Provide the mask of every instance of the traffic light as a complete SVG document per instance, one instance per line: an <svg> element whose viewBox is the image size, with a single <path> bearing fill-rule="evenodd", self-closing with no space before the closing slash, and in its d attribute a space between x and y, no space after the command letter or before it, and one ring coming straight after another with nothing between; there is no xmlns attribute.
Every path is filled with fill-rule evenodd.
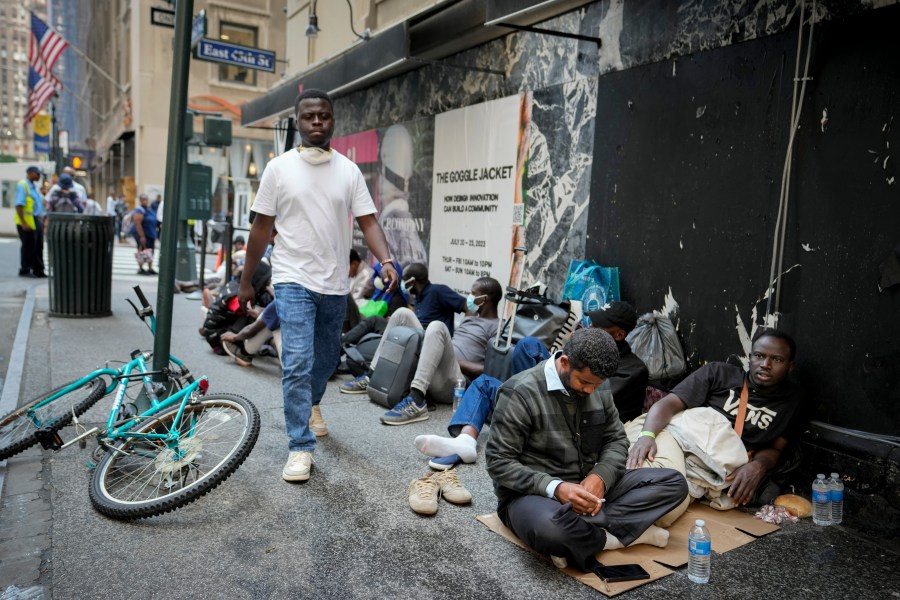
<svg viewBox="0 0 900 600"><path fill-rule="evenodd" d="M83 165L83 161L81 157L75 155L72 159L71 163L73 168L77 170L81 169Z"/></svg>

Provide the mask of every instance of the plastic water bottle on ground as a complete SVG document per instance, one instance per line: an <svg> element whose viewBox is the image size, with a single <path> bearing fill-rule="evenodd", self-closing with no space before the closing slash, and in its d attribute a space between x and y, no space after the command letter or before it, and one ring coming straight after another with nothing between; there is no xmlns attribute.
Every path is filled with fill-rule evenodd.
<svg viewBox="0 0 900 600"><path fill-rule="evenodd" d="M700 584L706 584L709 580L711 568L711 537L703 519L698 519L689 533L688 543L689 547L688 576L692 582Z"/></svg>
<svg viewBox="0 0 900 600"><path fill-rule="evenodd" d="M831 473L830 477L827 481L829 488L829 497L831 505L831 524L836 525L842 522L844 488L844 484L840 478L838 473Z"/></svg>
<svg viewBox="0 0 900 600"><path fill-rule="evenodd" d="M813 514L813 520L815 524L822 526L827 526L831 524L831 513L830 490L824 474L818 474L812 486Z"/></svg>
<svg viewBox="0 0 900 600"><path fill-rule="evenodd" d="M457 381L454 389L453 398L453 410L455 411L458 407L465 392L465 379L461 377Z"/></svg>

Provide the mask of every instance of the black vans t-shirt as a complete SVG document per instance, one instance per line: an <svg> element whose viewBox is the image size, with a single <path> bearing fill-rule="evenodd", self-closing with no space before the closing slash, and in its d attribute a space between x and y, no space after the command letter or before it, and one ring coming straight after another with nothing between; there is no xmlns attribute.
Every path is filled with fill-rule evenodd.
<svg viewBox="0 0 900 600"><path fill-rule="evenodd" d="M733 425L737 415L743 383L746 377L748 385L748 405L742 439L747 449L758 449L768 447L780 436L790 440L800 433L802 425L802 398L797 385L786 380L781 382L775 389L764 392L756 390L748 374L739 367L719 362L713 362L699 368L671 391L690 408L709 406L724 414Z"/></svg>

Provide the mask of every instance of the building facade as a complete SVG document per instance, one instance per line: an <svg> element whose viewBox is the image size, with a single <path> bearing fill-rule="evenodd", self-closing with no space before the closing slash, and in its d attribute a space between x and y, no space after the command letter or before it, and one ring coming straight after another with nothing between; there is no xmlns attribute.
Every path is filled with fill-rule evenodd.
<svg viewBox="0 0 900 600"><path fill-rule="evenodd" d="M28 109L28 75L29 71L28 54L31 24L29 11L17 0L0 0L0 154L25 159L35 157L31 126L26 127L23 121ZM39 17L47 19L47 0L40 0L32 3L32 9Z"/></svg>
<svg viewBox="0 0 900 600"><path fill-rule="evenodd" d="M123 194L130 204L139 193L148 193L152 198L164 192L173 54L173 28L153 23L150 9L172 9L166 5L150 0L108 0L101 2L85 2L82 9L91 12L92 33L87 53L115 82L93 71L88 88L92 94L89 143L95 154L92 184L105 195L111 191ZM280 63L275 73L255 71L191 59L187 107L195 113L193 127L195 132L203 133L203 114L223 116L233 121L233 144L228 148L188 146L188 161L205 163L214 169L214 212L224 215L235 212L235 203L243 216L235 217L238 224L246 221L246 210L240 210L240 205L247 204L271 151L271 131L240 126L240 106L263 93L281 79ZM199 1L195 3L195 14L202 10L206 16L207 37L274 51L279 58L285 56L284 0Z"/></svg>

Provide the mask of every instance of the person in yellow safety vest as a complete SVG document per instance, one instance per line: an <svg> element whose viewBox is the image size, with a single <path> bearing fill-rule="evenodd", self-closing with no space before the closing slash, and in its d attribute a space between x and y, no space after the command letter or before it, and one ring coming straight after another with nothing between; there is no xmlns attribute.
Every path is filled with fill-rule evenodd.
<svg viewBox="0 0 900 600"><path fill-rule="evenodd" d="M15 202L15 224L21 243L19 277L39 278L46 277L43 261L43 226L44 212L43 197L34 183L41 179L42 172L37 166L29 166L26 171L26 178L19 182L16 189Z"/></svg>

